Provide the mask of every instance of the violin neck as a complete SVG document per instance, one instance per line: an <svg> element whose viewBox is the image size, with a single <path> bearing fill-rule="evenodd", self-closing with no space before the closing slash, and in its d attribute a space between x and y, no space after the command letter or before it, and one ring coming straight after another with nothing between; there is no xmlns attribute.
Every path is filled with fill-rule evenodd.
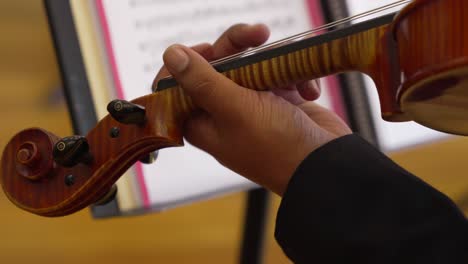
<svg viewBox="0 0 468 264"><path fill-rule="evenodd" d="M398 65L392 61L398 57L389 55L394 55L393 40L389 29L395 14L390 14L341 29L337 29L314 37L301 40L247 56L214 65L215 69L241 86L261 91L284 86L306 80L314 79L346 71L358 71L370 75L377 84L382 105L382 113L391 113L398 111L389 98L398 85L392 82L394 75L398 72L392 65ZM156 92L178 85L173 78L166 78L158 82Z"/></svg>

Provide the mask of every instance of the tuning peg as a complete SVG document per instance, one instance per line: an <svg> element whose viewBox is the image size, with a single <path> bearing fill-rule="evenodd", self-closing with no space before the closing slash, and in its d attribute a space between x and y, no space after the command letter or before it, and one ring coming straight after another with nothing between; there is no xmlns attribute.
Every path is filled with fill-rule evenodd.
<svg viewBox="0 0 468 264"><path fill-rule="evenodd" d="M117 100L112 101L108 104L107 109L111 116L117 121L124 124L140 124L144 123L146 119L145 114L145 108L142 106L123 100Z"/></svg>
<svg viewBox="0 0 468 264"><path fill-rule="evenodd" d="M147 164L151 164L155 162L158 156L158 151L154 151L156 152L152 152L147 155L139 160L141 162Z"/></svg>
<svg viewBox="0 0 468 264"><path fill-rule="evenodd" d="M105 205L112 201L116 196L118 189L116 185L114 184L108 192L102 197L97 201L93 204L96 206L100 206Z"/></svg>
<svg viewBox="0 0 468 264"><path fill-rule="evenodd" d="M72 167L80 163L89 163L92 159L89 153L89 146L86 138L82 136L71 136L63 138L57 142L54 146L53 151L53 157L55 162L65 167Z"/></svg>

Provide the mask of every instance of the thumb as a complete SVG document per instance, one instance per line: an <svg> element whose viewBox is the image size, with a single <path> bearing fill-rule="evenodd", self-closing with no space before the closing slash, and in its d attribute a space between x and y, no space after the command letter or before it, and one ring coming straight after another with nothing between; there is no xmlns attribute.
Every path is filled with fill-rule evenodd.
<svg viewBox="0 0 468 264"><path fill-rule="evenodd" d="M179 45L171 45L165 52L163 56L164 63L169 71L173 76L181 87L192 97L196 105L215 117L218 116L224 118L234 117L240 110L245 101L248 92L252 92L244 88L242 88L229 79L219 73L200 55L189 48Z"/></svg>

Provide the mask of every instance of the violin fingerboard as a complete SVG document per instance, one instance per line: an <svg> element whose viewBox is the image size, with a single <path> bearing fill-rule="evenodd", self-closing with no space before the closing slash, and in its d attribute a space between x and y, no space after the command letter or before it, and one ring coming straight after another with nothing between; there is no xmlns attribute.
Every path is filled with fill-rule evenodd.
<svg viewBox="0 0 468 264"><path fill-rule="evenodd" d="M342 72L357 71L368 75L375 81L381 105L381 111L385 119L389 119L401 114L395 100L399 82L398 56L392 35L390 24L386 24L357 33L339 38L317 45L301 49L282 55L228 70L221 73L241 86L260 91L268 90L273 88L282 87L303 81L315 79ZM404 116L399 119L405 120Z"/></svg>
<svg viewBox="0 0 468 264"><path fill-rule="evenodd" d="M379 43L387 31L387 25L385 25L318 45L298 50L276 57L247 65L234 69L223 72L224 75L240 85L255 90L267 90L275 87L279 87L307 80L318 78L337 73L347 71L358 71L366 73L370 73L378 58L376 57L383 52L379 49Z"/></svg>

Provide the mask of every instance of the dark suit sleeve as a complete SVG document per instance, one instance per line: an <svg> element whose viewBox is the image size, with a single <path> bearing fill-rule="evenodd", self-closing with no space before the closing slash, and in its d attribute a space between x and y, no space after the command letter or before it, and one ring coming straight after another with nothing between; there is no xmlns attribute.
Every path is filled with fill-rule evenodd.
<svg viewBox="0 0 468 264"><path fill-rule="evenodd" d="M276 239L288 257L297 263L468 263L468 223L463 215L449 198L403 169L358 136L350 135L333 141L311 153L298 168L290 181L278 211L275 234Z"/></svg>

